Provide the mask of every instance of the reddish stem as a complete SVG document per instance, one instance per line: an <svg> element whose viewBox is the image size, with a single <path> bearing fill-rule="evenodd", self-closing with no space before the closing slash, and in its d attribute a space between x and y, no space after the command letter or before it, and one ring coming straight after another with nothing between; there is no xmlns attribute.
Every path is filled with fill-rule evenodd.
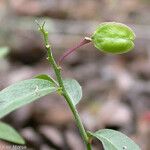
<svg viewBox="0 0 150 150"><path fill-rule="evenodd" d="M67 50L60 58L58 62L59 66L65 58L69 55L75 51L76 51L76 49L80 48L82 46L91 42L91 39L89 38L83 38L85 39L81 40L81 42L74 47Z"/></svg>

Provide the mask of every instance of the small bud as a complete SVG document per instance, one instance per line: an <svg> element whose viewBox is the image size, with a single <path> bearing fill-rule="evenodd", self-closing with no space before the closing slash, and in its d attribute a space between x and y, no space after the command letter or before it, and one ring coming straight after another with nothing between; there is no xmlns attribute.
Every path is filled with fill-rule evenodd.
<svg viewBox="0 0 150 150"><path fill-rule="evenodd" d="M135 35L133 31L127 26L123 24L114 22L107 22L99 25L95 32L92 36L91 38L93 43L96 48L104 52L115 54L119 54L127 52L134 48L134 43Z"/></svg>
<svg viewBox="0 0 150 150"><path fill-rule="evenodd" d="M50 47L49 43L47 46L46 44L46 48L50 48Z"/></svg>
<svg viewBox="0 0 150 150"><path fill-rule="evenodd" d="M45 34L48 35L49 34L48 31L45 31Z"/></svg>

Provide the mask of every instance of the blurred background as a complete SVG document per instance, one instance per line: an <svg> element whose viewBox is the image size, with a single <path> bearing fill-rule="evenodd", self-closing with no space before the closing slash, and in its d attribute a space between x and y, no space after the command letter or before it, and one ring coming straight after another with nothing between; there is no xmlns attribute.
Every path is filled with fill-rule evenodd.
<svg viewBox="0 0 150 150"><path fill-rule="evenodd" d="M3 55L0 59L0 90L17 81L31 78L38 74L48 73L53 76L53 73L46 59L46 52L44 48L42 37L39 32L35 20L41 22L46 21L46 25L50 35L50 43L52 44L54 56L58 60L65 50L75 45L86 36L90 36L93 32L98 24L108 21L115 21L125 23L135 31L136 35L135 49L127 54L117 55L104 54L95 49L92 44L87 45L79 49L65 60L62 65L64 77L75 78L82 85L83 91L83 99L78 105L78 109L85 126L89 130L95 131L102 128L111 128L122 132L126 134L141 146L142 150L150 150L150 57L150 0L85 0L87 1L78 0L0 0L0 47L6 46L10 49L7 55ZM80 137L78 130L75 125L72 115L63 98L59 97L55 93L45 97L40 100L21 108L2 119L16 128L27 141L27 149L34 150L84 150L84 146ZM93 141L93 150L102 150L101 142L97 141ZM1 141L0 145L9 145L11 144Z"/></svg>

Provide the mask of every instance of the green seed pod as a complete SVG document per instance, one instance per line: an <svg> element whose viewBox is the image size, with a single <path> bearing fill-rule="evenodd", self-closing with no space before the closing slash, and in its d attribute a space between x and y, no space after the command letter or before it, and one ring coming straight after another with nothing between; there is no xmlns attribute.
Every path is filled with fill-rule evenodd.
<svg viewBox="0 0 150 150"><path fill-rule="evenodd" d="M134 48L134 42L135 36L134 32L129 27L123 24L114 22L107 22L99 25L94 34L93 34L91 38L93 43L96 48L104 52L115 54L119 54L127 52Z"/></svg>

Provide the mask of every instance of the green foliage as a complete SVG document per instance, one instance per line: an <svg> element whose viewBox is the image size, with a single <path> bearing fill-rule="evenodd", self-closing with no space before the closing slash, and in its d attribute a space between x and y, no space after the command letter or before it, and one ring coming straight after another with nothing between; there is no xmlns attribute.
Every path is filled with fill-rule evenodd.
<svg viewBox="0 0 150 150"><path fill-rule="evenodd" d="M115 54L119 54L127 52L133 49L134 45L133 40L134 42L135 36L135 35L133 31L127 26L123 24L114 22L107 22L99 25L95 32L92 36L91 38L96 48L104 52Z"/></svg>
<svg viewBox="0 0 150 150"><path fill-rule="evenodd" d="M90 136L92 136L100 140L102 143L105 150L140 150L140 148L129 138L125 135L117 131L109 129L104 129L100 130L95 132L96 133L88 132Z"/></svg>
<svg viewBox="0 0 150 150"><path fill-rule="evenodd" d="M31 79L29 80L25 80L14 84L6 88L1 91L0 92L0 118L4 117L6 115L14 110L18 108L34 101L41 97L42 97L49 94L50 93L56 91L57 89L52 83L46 80L40 79Z"/></svg>
<svg viewBox="0 0 150 150"><path fill-rule="evenodd" d="M0 139L4 140L18 144L25 144L25 142L23 138L18 134L16 130L7 124L2 122L0 122Z"/></svg>
<svg viewBox="0 0 150 150"><path fill-rule="evenodd" d="M41 74L36 76L35 77L35 78L47 80L51 82L55 85L55 84L58 85L58 84L52 77L45 74Z"/></svg>
<svg viewBox="0 0 150 150"><path fill-rule="evenodd" d="M63 80L64 85L67 92L69 96L72 101L72 102L74 105L75 106L78 104L82 97L82 89L79 83L74 79L67 79ZM53 83L54 85L58 85L58 83L51 77L45 74L40 74L42 75L37 75L35 78L46 80L47 80Z"/></svg>
<svg viewBox="0 0 150 150"><path fill-rule="evenodd" d="M78 104L82 97L82 89L80 85L76 80L72 79L67 79L63 81L64 83L65 88L67 92L70 97L70 99L71 99L73 104L76 105Z"/></svg>
<svg viewBox="0 0 150 150"><path fill-rule="evenodd" d="M9 48L7 47L0 47L0 59L6 56L9 52Z"/></svg>

